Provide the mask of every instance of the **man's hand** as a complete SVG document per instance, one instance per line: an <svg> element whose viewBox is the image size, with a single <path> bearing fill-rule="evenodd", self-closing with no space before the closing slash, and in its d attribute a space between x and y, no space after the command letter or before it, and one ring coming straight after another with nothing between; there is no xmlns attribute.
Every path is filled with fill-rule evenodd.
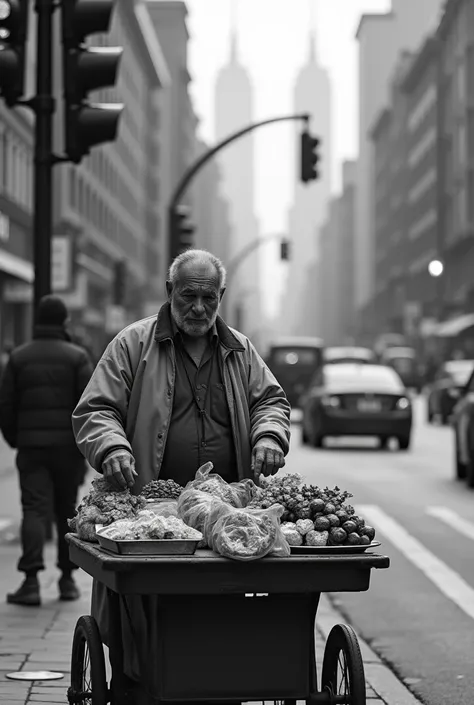
<svg viewBox="0 0 474 705"><path fill-rule="evenodd" d="M135 478L138 474L135 470L135 459L127 450L119 449L108 455L102 464L102 468L103 476L109 480L113 487L120 490L124 490L133 486L135 482Z"/></svg>
<svg viewBox="0 0 474 705"><path fill-rule="evenodd" d="M261 437L254 446L252 453L252 472L257 479L260 474L266 476L273 475L277 473L279 469L285 465L284 455L279 443L270 437Z"/></svg>

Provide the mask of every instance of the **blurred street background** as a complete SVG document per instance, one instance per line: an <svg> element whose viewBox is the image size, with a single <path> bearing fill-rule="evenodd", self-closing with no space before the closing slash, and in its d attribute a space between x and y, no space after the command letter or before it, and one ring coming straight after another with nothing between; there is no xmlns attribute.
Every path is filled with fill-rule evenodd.
<svg viewBox="0 0 474 705"><path fill-rule="evenodd" d="M413 705L415 697L427 705L468 705L474 691L472 656L474 605L474 197L474 1L465 0L117 0L107 21L91 12L91 27L75 22L76 3L59 2L57 14L51 1L0 0L0 365L3 369L12 348L30 340L35 301L50 290L62 296L70 311L72 336L98 361L109 341L130 322L156 313L165 300L165 284L171 259L189 246L208 249L223 260L229 275L221 312L227 323L249 336L284 387L294 409L293 437L286 471L301 473L307 482L351 491L356 508L376 529L382 552L391 558L390 570L372 574L370 593L331 595L327 604L354 627L364 643L370 698L393 705ZM53 605L53 588L45 593L48 606L33 628L17 609L3 605L0 618L16 635L12 642L0 642L0 673L21 666L21 639L37 645L56 619L58 636L43 663L67 671L70 630L80 607L87 614L90 581L82 574L83 597L79 606ZM15 584L21 510L14 452L0 439L0 599ZM39 6L52 12L49 80L55 111L49 115L49 101L32 100L42 44L36 31ZM56 689L41 692L1 682L0 702L64 702ZM122 47L105 62L77 63L77 49ZM250 127L249 133L212 156L209 150L232 134ZM402 691L378 681L373 659L396 679ZM255 123L290 119L268 128ZM194 174L195 164L208 155L205 166ZM43 582L54 586L54 567ZM38 136L47 156L38 152Z"/></svg>

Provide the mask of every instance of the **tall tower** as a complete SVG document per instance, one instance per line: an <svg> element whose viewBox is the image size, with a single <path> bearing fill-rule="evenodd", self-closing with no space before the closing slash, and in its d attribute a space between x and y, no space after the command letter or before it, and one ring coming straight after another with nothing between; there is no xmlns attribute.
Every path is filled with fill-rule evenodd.
<svg viewBox="0 0 474 705"><path fill-rule="evenodd" d="M318 234L325 218L330 194L331 182L331 100L330 80L328 73L320 64L317 49L317 41L314 17L311 17L312 28L310 32L307 59L297 78L294 95L294 113L311 113L310 132L321 140L320 150L319 179L307 185L300 182L300 161L299 136L301 127L296 128L295 141L297 145L294 201L289 213L288 231L291 244L291 263L289 267L286 289L282 301L282 313L279 324L288 335L317 335L316 307L313 301L316 296L317 284L314 280L315 262L318 257ZM314 0L310 0L310 8L314 9Z"/></svg>
<svg viewBox="0 0 474 705"><path fill-rule="evenodd" d="M247 245L258 238L259 230L255 214L254 177L254 140L252 134L242 138L222 151L219 159L222 175L222 190L228 202L231 227L231 241L228 248L229 261ZM249 75L240 62L236 21L234 15L231 28L229 61L218 74L215 92L215 139L219 141L250 124L254 118L253 91ZM229 280L224 309L227 321L231 325L236 326L255 341L260 325L260 303L258 252L254 252L238 269L235 277Z"/></svg>

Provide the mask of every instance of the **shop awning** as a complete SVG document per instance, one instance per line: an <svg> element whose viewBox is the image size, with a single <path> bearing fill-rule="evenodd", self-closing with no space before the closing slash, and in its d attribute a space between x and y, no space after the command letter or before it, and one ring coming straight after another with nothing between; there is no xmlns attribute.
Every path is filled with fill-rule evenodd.
<svg viewBox="0 0 474 705"><path fill-rule="evenodd" d="M439 337L455 337L471 326L474 326L474 314L465 314L445 322L438 325L435 335Z"/></svg>
<svg viewBox="0 0 474 705"><path fill-rule="evenodd" d="M5 251L0 249L0 271L20 279L28 283L34 283L34 268L31 263Z"/></svg>

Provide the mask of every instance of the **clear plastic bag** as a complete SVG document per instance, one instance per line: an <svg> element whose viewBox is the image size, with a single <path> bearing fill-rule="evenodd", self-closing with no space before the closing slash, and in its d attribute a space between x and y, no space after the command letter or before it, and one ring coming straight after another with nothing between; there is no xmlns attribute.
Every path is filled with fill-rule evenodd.
<svg viewBox="0 0 474 705"><path fill-rule="evenodd" d="M196 473L195 479L187 484L185 490L194 489L211 494L234 507L243 508L256 496L257 491L257 487L251 479L246 479L233 483L228 483L219 475L212 472L214 466L212 462L208 462L199 468Z"/></svg>
<svg viewBox="0 0 474 705"><path fill-rule="evenodd" d="M177 500L168 500L170 501L152 502L147 503L147 509L155 514L155 515L167 518L168 517L173 517L178 518L178 504Z"/></svg>
<svg viewBox="0 0 474 705"><path fill-rule="evenodd" d="M290 547L281 530L280 523L280 518L284 510L283 506L275 505L268 509L259 510L255 509L249 510L233 507L214 499L204 525L204 540L211 549L225 557L237 560L246 561L259 559L271 554L281 557L290 556Z"/></svg>

